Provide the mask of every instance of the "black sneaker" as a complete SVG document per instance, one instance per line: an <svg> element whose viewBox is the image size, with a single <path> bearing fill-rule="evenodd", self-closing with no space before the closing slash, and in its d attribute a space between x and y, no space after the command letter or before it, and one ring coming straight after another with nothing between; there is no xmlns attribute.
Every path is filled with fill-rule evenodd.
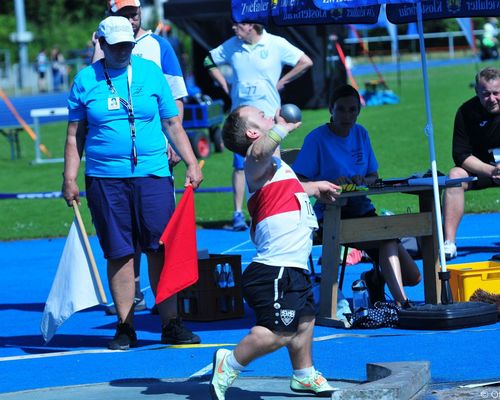
<svg viewBox="0 0 500 400"><path fill-rule="evenodd" d="M135 331L133 327L126 323L118 323L117 326L115 335L113 339L108 343L108 348L112 350L127 350L132 347L137 347L137 336Z"/></svg>
<svg viewBox="0 0 500 400"><path fill-rule="evenodd" d="M163 326L162 330L161 343L164 344L199 344L201 341L200 337L185 327L180 318L170 319L167 325Z"/></svg>
<svg viewBox="0 0 500 400"><path fill-rule="evenodd" d="M384 288L385 283L383 278L377 269L372 268L371 270L363 272L361 275L361 279L365 281L368 291L371 305L374 305L378 301L382 302L386 301L385 295Z"/></svg>

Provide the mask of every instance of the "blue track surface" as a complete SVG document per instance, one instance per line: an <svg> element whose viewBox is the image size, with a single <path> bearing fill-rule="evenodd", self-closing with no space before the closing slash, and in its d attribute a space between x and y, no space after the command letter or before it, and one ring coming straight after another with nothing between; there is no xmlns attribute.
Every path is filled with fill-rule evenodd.
<svg viewBox="0 0 500 400"><path fill-rule="evenodd" d="M34 123L30 113L32 109L67 107L67 102L68 92L58 92L56 93L14 97L9 99L16 110L26 123L30 125ZM2 99L0 99L0 127L8 127L19 126L20 124ZM45 117L42 122L44 123L60 121L66 121L68 116L55 116L53 117Z"/></svg>
<svg viewBox="0 0 500 400"><path fill-rule="evenodd" d="M245 318L205 323L187 322L188 326L202 337L203 345L186 348L175 348L159 345L160 332L159 319L148 312L137 313L135 322L139 338L139 347L129 352L108 352L105 345L114 333L115 318L104 314L103 307L99 306L73 315L60 329L52 341L45 347L39 329L41 315L64 244L64 238L0 243L2 287L0 295L0 319L2 326L0 341L0 393L46 387L114 381L129 378L178 378L205 375L211 362L213 352L219 345L230 347L238 342L253 324L252 313L246 309ZM316 365L326 376L335 379L365 380L365 364L369 362L427 360L431 362L432 379L436 382L499 379L498 342L500 327L498 323L493 325L452 331L410 331L398 329L350 330L316 327L315 332L314 356ZM459 256L453 263L459 263L488 260L492 254L500 252L500 213L494 214L466 215L460 227L458 240ZM221 230L198 230L198 247L208 249L210 253L241 254L245 268L254 252L247 233ZM282 350L251 363L244 376L287 376L291 373L286 351ZM370 265L361 264L347 268L344 295L351 298L350 285ZM96 238L92 236L91 242L103 282L107 288L105 264ZM417 301L423 301L422 285L408 290L410 298ZM149 305L153 305L153 299L144 273L142 285ZM313 254L316 260L320 249L315 248Z"/></svg>
<svg viewBox="0 0 500 400"><path fill-rule="evenodd" d="M405 71L417 69L421 69L421 60L416 61L403 61L399 63L383 63L377 64L377 69L382 73L394 73L398 71ZM445 59L439 60L427 60L427 64L428 68L439 67L453 65L458 65L469 64L478 61L470 57L468 58ZM373 66L369 64L364 64L362 65L353 65L352 72L354 76L372 74L376 72Z"/></svg>

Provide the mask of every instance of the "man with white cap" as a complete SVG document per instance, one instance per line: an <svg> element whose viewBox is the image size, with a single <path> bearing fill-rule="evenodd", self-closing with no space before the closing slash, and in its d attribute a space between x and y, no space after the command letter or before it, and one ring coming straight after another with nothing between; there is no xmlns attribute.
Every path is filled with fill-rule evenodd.
<svg viewBox="0 0 500 400"><path fill-rule="evenodd" d="M151 288L156 292L164 257L159 240L175 208L174 189L166 151L165 131L187 166L185 184L197 188L203 179L201 171L181 122L173 97L160 69L153 62L131 55L135 40L131 24L125 17L111 16L100 22L96 35L105 57L80 71L75 78L68 99L69 110L62 192L69 206L73 200L79 202L79 190L77 180L81 157L84 150L86 155L85 174L87 200L100 244L107 262L108 276L111 293L116 306L118 321L116 333L108 347L113 350L124 350L137 345L137 337L133 326L135 285L134 280L134 253L138 245L147 254ZM172 302L163 301L158 307L162 322L162 342L192 343L200 341L199 337L183 326L177 315L175 297Z"/></svg>

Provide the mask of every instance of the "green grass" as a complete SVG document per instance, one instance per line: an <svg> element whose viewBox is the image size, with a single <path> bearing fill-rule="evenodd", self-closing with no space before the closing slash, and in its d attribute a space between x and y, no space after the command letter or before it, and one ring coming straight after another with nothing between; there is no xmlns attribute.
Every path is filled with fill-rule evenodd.
<svg viewBox="0 0 500 400"><path fill-rule="evenodd" d="M368 129L380 167L379 174L384 178L405 176L413 173L426 171L430 166L428 141L424 133L426 117L421 71L402 71L401 81L400 104L363 108L358 121ZM469 86L476 71L475 65L468 65L436 68L429 70L431 109L433 120L437 165L439 170L446 173L452 165L451 152L451 142L454 114L460 104L474 94ZM74 214L62 199L34 199L30 200L0 200L0 240L12 240L32 238L66 236ZM62 183L61 173L64 167L61 163L33 165L34 156L34 146L27 134L21 133L22 159L11 160L7 140L0 138L0 193L59 191ZM228 193L199 193L195 195L197 220L200 226L218 226L228 222L232 213L232 195ZM222 153L215 153L207 160L203 171L205 176L203 187L231 186L232 154L226 151ZM304 136L315 127L328 121L329 115L327 110L304 110L302 127L284 141L284 148L300 147ZM498 211L500 204L497 190L485 190L466 193L466 212L479 212ZM62 157L66 130L66 123L42 125L42 141L55 157ZM393 195L389 196L375 196L373 200L378 208L384 208L399 212L417 209L417 199L412 196ZM85 200L83 199L81 211L89 233L94 233ZM396 74L386 74L385 79L393 90L397 89ZM177 183L183 181L184 169L182 164L176 168ZM359 85L375 76L357 78ZM80 189L84 190L82 165L80 173Z"/></svg>

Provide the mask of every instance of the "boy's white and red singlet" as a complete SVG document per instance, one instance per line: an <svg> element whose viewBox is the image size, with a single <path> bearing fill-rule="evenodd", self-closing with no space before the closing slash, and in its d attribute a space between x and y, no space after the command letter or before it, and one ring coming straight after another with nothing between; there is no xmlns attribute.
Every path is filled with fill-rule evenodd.
<svg viewBox="0 0 500 400"><path fill-rule="evenodd" d="M279 159L275 159L277 170L272 179L261 188L249 196L248 203L248 209L252 219L251 238L257 250L257 254L252 261L274 266L287 266L308 269L307 261L312 248L312 231L318 227L317 220L308 197L293 170L286 163Z"/></svg>

